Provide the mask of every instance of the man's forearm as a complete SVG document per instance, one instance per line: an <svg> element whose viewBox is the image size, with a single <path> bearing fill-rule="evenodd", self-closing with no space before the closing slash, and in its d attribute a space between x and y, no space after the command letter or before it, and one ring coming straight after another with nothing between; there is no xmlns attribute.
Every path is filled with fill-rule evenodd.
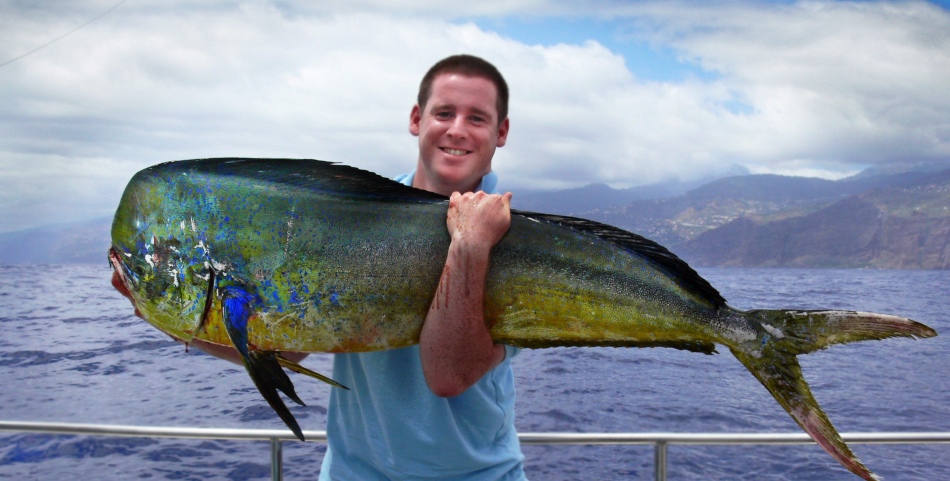
<svg viewBox="0 0 950 481"><path fill-rule="evenodd" d="M504 347L493 343L484 320L484 297L485 281L488 269L490 247L469 244L461 241L452 241L440 282L427 315L420 339L420 353L425 377L431 391L437 395L447 397L461 394L505 358Z"/></svg>

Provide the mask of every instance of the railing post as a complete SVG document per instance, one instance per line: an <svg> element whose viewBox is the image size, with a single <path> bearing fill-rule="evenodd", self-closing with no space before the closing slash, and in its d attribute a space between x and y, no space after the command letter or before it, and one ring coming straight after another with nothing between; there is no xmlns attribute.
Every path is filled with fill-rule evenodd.
<svg viewBox="0 0 950 481"><path fill-rule="evenodd" d="M655 445L655 481L667 481L668 450L669 444L710 445L731 445L742 444L765 445L788 444L815 444L806 433L563 433L522 433L518 436L523 444L620 444ZM83 424L11 421L0 420L0 433L8 431L91 436L119 436L194 439L213 439L271 441L272 475L273 480L282 480L282 440L291 440L285 429L281 430L221 429ZM872 433L841 433L841 437L849 443L862 444L950 444L950 432L876 432ZM306 436L312 441L327 442L326 432L311 431Z"/></svg>
<svg viewBox="0 0 950 481"><path fill-rule="evenodd" d="M667 441L660 440L655 443L655 458L654 463L655 477L655 481L667 481L667 451L668 445Z"/></svg>
<svg viewBox="0 0 950 481"><path fill-rule="evenodd" d="M271 465L272 481L282 481L282 443L281 439L276 437L271 439Z"/></svg>

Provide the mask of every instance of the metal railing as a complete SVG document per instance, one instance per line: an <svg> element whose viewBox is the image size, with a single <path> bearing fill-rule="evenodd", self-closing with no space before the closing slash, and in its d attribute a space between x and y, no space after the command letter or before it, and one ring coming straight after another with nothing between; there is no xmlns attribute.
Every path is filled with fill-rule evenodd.
<svg viewBox="0 0 950 481"><path fill-rule="evenodd" d="M787 444L814 444L813 440L804 433L569 433L518 433L521 444L540 445L601 445L605 444L626 445L653 445L655 450L654 469L656 481L667 481L667 450L670 445L764 445ZM271 472L273 481L282 480L282 444L286 441L298 441L288 430L151 427L138 426L0 421L0 431L31 432L37 433L132 437L271 441ZM841 433L842 438L850 444L950 444L950 432L882 432L878 433ZM303 431L308 442L327 442L326 431Z"/></svg>

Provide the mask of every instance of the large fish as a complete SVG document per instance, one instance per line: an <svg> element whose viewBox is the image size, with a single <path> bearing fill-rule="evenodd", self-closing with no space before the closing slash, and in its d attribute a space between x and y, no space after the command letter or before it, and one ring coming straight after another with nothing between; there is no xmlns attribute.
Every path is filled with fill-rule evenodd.
<svg viewBox="0 0 950 481"><path fill-rule="evenodd" d="M359 352L415 345L430 304L449 301L434 296L450 241L445 225L447 199L350 167L312 160L231 158L173 162L153 166L137 173L127 186L113 221L110 261L142 316L157 328L187 343L196 338L237 349L262 395L297 436L303 438L300 427L277 393L278 389L300 403L283 368L319 376L284 358L278 352ZM562 216L513 211L510 230L492 252L485 302L486 319L495 342L527 348L562 346L670 347L709 354L723 344L738 358L812 438L850 471L867 480L876 479L845 444L812 395L795 356L842 343L899 336L925 338L937 333L923 324L895 316L847 311L760 310L742 311L731 308L717 290L667 249L638 235L600 223Z"/></svg>

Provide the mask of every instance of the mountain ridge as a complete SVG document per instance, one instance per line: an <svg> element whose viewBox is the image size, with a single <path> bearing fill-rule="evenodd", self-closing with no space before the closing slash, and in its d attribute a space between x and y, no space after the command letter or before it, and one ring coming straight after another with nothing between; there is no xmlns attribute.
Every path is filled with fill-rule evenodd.
<svg viewBox="0 0 950 481"><path fill-rule="evenodd" d="M950 169L935 172L865 173L836 181L823 179L762 174L724 177L698 185L667 183L628 189L614 189L602 183L561 191L529 194L513 204L515 208L590 219L626 229L659 242L692 264L716 266L869 267L889 268L950 269ZM111 216L66 224L50 225L0 235L0 264L104 263L111 227Z"/></svg>
<svg viewBox="0 0 950 481"><path fill-rule="evenodd" d="M740 217L716 229L707 231L677 246L680 255L697 265L769 267L813 267L913 269L950 269L950 169L911 181L903 181L887 187L877 187L844 198L805 215L770 221L757 220L751 217Z"/></svg>

